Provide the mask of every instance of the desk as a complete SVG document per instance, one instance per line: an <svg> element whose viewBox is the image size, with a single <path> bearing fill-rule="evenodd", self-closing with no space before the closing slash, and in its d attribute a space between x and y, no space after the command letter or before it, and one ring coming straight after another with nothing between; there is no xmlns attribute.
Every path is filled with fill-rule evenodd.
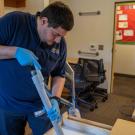
<svg viewBox="0 0 135 135"><path fill-rule="evenodd" d="M67 58L67 62L72 63L77 63L78 62L78 58Z"/></svg>
<svg viewBox="0 0 135 135"><path fill-rule="evenodd" d="M112 127L104 124L99 123L92 121L79 118L71 117L72 116L68 117L68 115L66 112L63 116L62 128L64 133L64 135L110 135L110 131ZM43 135L55 135L55 132L53 128L51 129L45 134Z"/></svg>
<svg viewBox="0 0 135 135"><path fill-rule="evenodd" d="M135 135L135 122L127 121L128 120L117 119L113 127L108 125L92 121L80 118L77 118L69 116L68 115L66 112L63 116L62 128L64 133L64 135ZM43 135L55 135L55 132L53 128Z"/></svg>

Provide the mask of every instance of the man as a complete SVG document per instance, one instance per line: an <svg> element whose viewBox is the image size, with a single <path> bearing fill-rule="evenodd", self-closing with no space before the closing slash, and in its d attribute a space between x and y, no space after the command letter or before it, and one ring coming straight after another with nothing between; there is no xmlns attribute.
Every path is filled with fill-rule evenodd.
<svg viewBox="0 0 135 135"><path fill-rule="evenodd" d="M28 13L18 12L13 12L6 15L0 18L0 135L24 135L24 128L27 120L31 129L32 129L33 135L41 135L47 131L51 126L50 121L48 117L52 120L59 120L59 109L57 100L54 98L51 99L52 107L46 114L45 116L39 117L36 118L33 113L43 108L41 100L33 83L31 77L31 66L41 70L44 77L47 83L49 74L52 78L52 95L60 98L65 81L64 77L65 73L66 49L66 44L64 38L67 32L71 30L74 24L73 16L71 10L64 4L60 2L54 2L47 7L42 11L37 13L37 15L35 16Z"/></svg>

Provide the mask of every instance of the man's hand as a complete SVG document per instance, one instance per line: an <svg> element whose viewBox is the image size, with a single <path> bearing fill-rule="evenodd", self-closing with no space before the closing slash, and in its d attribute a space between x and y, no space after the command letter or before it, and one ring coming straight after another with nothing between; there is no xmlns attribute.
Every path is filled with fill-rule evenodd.
<svg viewBox="0 0 135 135"><path fill-rule="evenodd" d="M18 47L15 54L15 58L16 58L20 65L25 66L30 65L35 67L35 68L40 70L41 68L41 67L37 60L39 59L34 55L34 53L29 50L22 48L20 48Z"/></svg>
<svg viewBox="0 0 135 135"><path fill-rule="evenodd" d="M47 112L47 114L51 121L57 121L59 123L61 121L61 117L58 103L56 99L51 99L52 108Z"/></svg>

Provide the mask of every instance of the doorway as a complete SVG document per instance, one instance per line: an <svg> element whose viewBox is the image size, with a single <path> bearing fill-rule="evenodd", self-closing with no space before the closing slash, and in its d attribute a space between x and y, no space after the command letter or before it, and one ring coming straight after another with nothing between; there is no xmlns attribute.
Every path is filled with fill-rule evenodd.
<svg viewBox="0 0 135 135"><path fill-rule="evenodd" d="M129 2L116 2L115 5L115 13L114 17L115 21L114 28L114 34L113 53L113 61L112 80L112 93L122 96L130 97L134 97L135 99L135 1L131 1Z"/></svg>

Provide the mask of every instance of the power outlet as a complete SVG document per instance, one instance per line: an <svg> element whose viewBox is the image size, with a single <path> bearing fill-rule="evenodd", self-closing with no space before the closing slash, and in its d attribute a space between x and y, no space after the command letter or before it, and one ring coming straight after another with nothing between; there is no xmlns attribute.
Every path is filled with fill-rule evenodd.
<svg viewBox="0 0 135 135"><path fill-rule="evenodd" d="M100 44L98 46L98 50L104 50L104 45Z"/></svg>

